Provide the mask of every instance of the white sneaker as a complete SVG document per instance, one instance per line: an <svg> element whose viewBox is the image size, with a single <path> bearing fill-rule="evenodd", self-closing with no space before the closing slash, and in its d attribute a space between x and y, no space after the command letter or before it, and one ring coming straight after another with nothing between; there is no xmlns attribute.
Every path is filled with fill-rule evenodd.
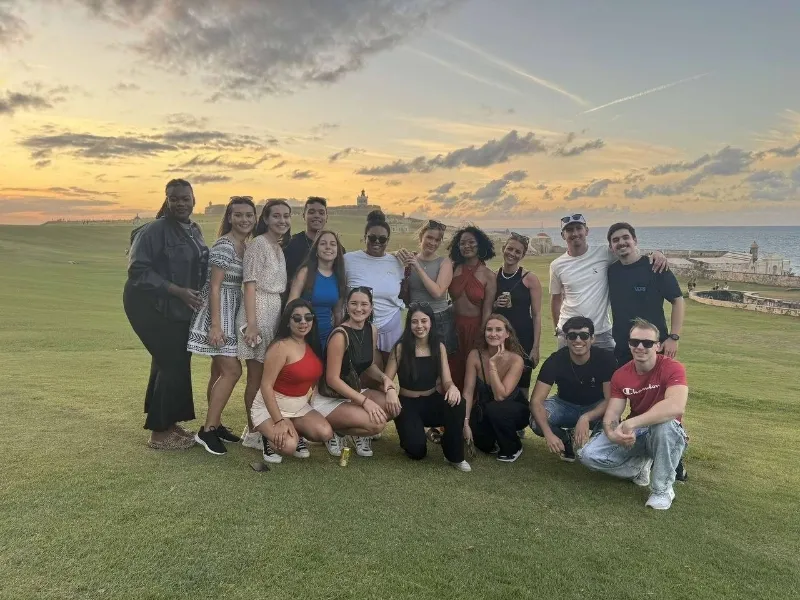
<svg viewBox="0 0 800 600"><path fill-rule="evenodd" d="M342 439L339 435L334 433L333 438L325 442L326 447L330 455L336 457L340 457L342 453Z"/></svg>
<svg viewBox="0 0 800 600"><path fill-rule="evenodd" d="M379 433L371 437L372 440L376 441L381 440L382 436L382 432L379 432Z"/></svg>
<svg viewBox="0 0 800 600"><path fill-rule="evenodd" d="M308 447L307 441L300 435L297 445L296 449L293 454L296 458L310 458L310 451Z"/></svg>
<svg viewBox="0 0 800 600"><path fill-rule="evenodd" d="M282 462L282 456L273 450L269 441L264 437L262 441L263 450L262 454L264 461L270 463L274 464L278 464Z"/></svg>
<svg viewBox="0 0 800 600"><path fill-rule="evenodd" d="M651 494L646 503L645 506L658 510L666 510L670 508L671 504L675 497L675 494L671 486L666 493L660 494Z"/></svg>
<svg viewBox="0 0 800 600"><path fill-rule="evenodd" d="M649 486L650 482L650 476L653 460L649 458L646 462L641 471L635 476L631 480L634 484L641 487L645 487Z"/></svg>
<svg viewBox="0 0 800 600"><path fill-rule="evenodd" d="M356 450L357 455L364 457L373 457L373 452L371 448L371 444L372 438L368 437L354 437L355 444Z"/></svg>
<svg viewBox="0 0 800 600"><path fill-rule="evenodd" d="M245 447L263 450L263 446L261 438L261 434L257 432L250 432L246 426L241 437L241 444Z"/></svg>
<svg viewBox="0 0 800 600"><path fill-rule="evenodd" d="M451 466L460 471L465 472L471 472L471 466L465 459L460 462L453 462L447 461Z"/></svg>

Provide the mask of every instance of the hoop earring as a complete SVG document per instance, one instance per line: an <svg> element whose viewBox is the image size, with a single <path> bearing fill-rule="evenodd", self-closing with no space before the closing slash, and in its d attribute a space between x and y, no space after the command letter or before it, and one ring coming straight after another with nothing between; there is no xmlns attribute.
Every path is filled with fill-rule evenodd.
<svg viewBox="0 0 800 600"><path fill-rule="evenodd" d="M482 257L479 252L478 256L480 260L485 260L488 253L489 252L484 252L484 254Z"/></svg>

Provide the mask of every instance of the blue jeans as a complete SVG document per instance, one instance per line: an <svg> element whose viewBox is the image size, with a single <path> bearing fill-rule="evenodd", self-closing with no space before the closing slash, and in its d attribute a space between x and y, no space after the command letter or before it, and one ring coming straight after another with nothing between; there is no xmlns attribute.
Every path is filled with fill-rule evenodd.
<svg viewBox="0 0 800 600"><path fill-rule="evenodd" d="M578 453L579 461L589 469L625 479L631 479L640 473L650 459L652 459L651 486L653 493L664 494L671 490L675 480L677 466L684 452L688 439L681 425L675 419L663 423L636 429L636 443L630 448L612 443L604 433L599 431Z"/></svg>
<svg viewBox="0 0 800 600"><path fill-rule="evenodd" d="M552 396L544 401L544 406L547 413L547 422L554 434L560 438L563 442L567 442L569 439L567 431L575 427L579 418L584 414L595 408L602 400L590 405L580 405L571 403L563 400L556 396ZM531 415L530 422L530 427L536 435L541 437L545 436ZM590 429L592 429L599 423L600 419L590 423Z"/></svg>

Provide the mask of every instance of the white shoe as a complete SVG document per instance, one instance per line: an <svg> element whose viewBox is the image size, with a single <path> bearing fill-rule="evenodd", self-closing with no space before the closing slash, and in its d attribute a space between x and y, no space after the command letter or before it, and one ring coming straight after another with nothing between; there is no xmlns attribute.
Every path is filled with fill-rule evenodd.
<svg viewBox="0 0 800 600"><path fill-rule="evenodd" d="M658 510L666 510L670 508L671 504L675 497L675 494L671 486L666 493L660 494L651 494L646 503L645 506Z"/></svg>
<svg viewBox="0 0 800 600"><path fill-rule="evenodd" d="M333 438L325 442L326 447L330 455L336 457L340 457L342 453L342 439L339 435L334 433Z"/></svg>
<svg viewBox="0 0 800 600"><path fill-rule="evenodd" d="M250 432L246 426L241 437L241 444L245 447L257 449L263 451L263 446L261 438L261 434L257 432Z"/></svg>
<svg viewBox="0 0 800 600"><path fill-rule="evenodd" d="M263 450L262 454L264 461L270 463L274 464L278 464L282 462L282 456L273 450L270 443L265 437L262 441Z"/></svg>
<svg viewBox="0 0 800 600"><path fill-rule="evenodd" d="M650 476L653 460L649 458L646 462L641 471L635 476L631 480L634 484L641 487L645 487L649 486L650 482Z"/></svg>
<svg viewBox="0 0 800 600"><path fill-rule="evenodd" d="M451 466L460 471L465 472L471 472L471 466L465 459L460 462L453 462L447 461Z"/></svg>
<svg viewBox="0 0 800 600"><path fill-rule="evenodd" d="M371 437L371 438L373 441L377 441L381 439L382 437L382 432L379 432L379 433Z"/></svg>
<svg viewBox="0 0 800 600"><path fill-rule="evenodd" d="M368 437L354 437L355 444L356 450L357 455L364 457L373 457L373 452L371 448L371 444L372 438Z"/></svg>
<svg viewBox="0 0 800 600"><path fill-rule="evenodd" d="M307 441L300 435L297 445L296 449L293 454L295 457L304 459L310 457L310 451L308 447Z"/></svg>

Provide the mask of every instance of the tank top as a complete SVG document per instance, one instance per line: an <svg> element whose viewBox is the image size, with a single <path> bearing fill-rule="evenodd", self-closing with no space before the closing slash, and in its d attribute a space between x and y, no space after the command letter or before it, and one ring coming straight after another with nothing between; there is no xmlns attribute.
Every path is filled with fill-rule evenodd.
<svg viewBox="0 0 800 600"><path fill-rule="evenodd" d="M358 331L347 326L341 325L342 329L347 333L348 339L348 347L342 363L341 374L342 378L347 375L349 371L349 366L347 362L348 353L353 365L353 368L359 376L371 366L374 358L373 353L374 349L372 328L371 324L367 323L362 330Z"/></svg>
<svg viewBox="0 0 800 600"><path fill-rule="evenodd" d="M453 279L449 288L450 295L455 299L465 294L469 302L478 307L482 306L485 296L485 285L478 280L475 273L482 263L478 263L477 265L470 267L465 264L461 265L462 269L458 276L454 275Z"/></svg>
<svg viewBox="0 0 800 600"><path fill-rule="evenodd" d="M316 317L318 332L320 340L320 346L323 350L327 343L328 337L333 328L333 320L332 311L339 299L339 295L338 280L335 273L327 276L317 272L313 287L310 297L305 296L311 303Z"/></svg>
<svg viewBox="0 0 800 600"><path fill-rule="evenodd" d="M400 369L398 373L400 387L407 390L420 392L429 390L435 387L439 374L439 369L435 362L434 357L430 356L424 356L420 357L414 356L414 378L411 380L405 376L405 369Z"/></svg>
<svg viewBox="0 0 800 600"><path fill-rule="evenodd" d="M531 302L530 291L524 284L522 280L526 273L521 266L512 277L507 279L503 274L501 266L496 275L498 297L504 292L510 292L512 305L510 308L497 308L493 311L506 317L513 327L522 346L526 353L530 353L534 342L533 319L531 312Z"/></svg>
<svg viewBox="0 0 800 600"><path fill-rule="evenodd" d="M412 268L409 276L410 296L412 302L427 302L434 313L439 313L445 311L448 307L447 293L441 298L434 298L426 288L418 272ZM440 256L428 261L424 261L417 257L418 262L429 278L435 282L437 280L444 258Z"/></svg>
<svg viewBox="0 0 800 600"><path fill-rule="evenodd" d="M313 351L310 346L306 345L306 350L302 358L296 362L285 365L279 373L273 386L274 391L288 396L295 397L306 395L322 375L323 371L322 363Z"/></svg>

